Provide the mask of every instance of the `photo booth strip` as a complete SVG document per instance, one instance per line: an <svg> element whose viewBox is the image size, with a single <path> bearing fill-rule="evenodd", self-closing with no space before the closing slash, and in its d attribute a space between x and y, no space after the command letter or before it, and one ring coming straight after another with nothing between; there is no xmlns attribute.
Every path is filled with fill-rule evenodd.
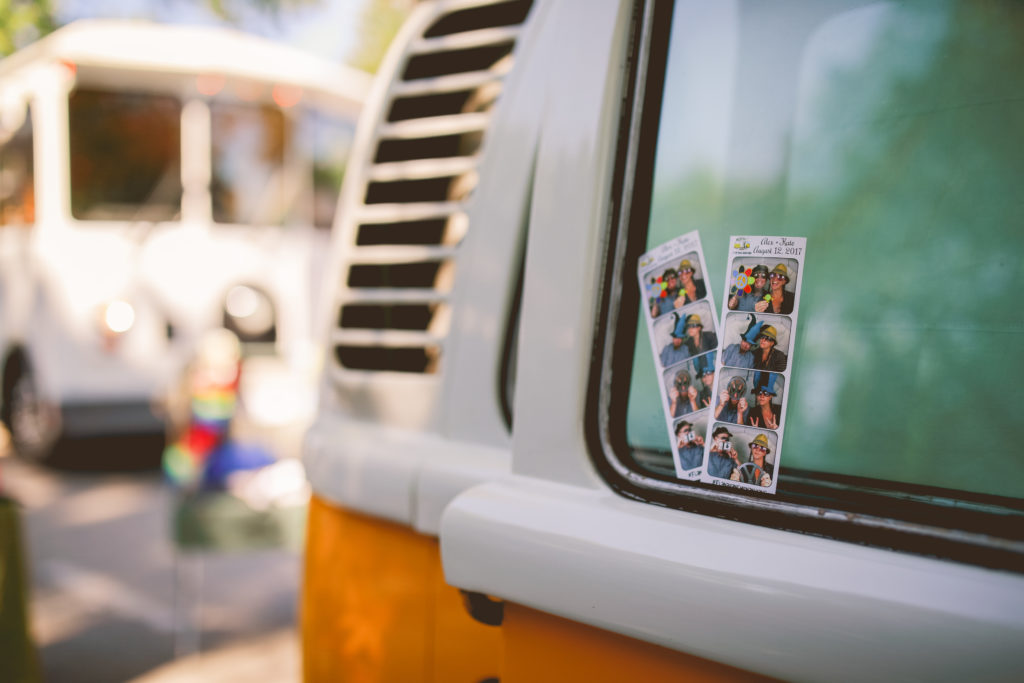
<svg viewBox="0 0 1024 683"><path fill-rule="evenodd" d="M776 492L793 362L793 357L806 249L806 237L732 236L730 240L714 390L714 406L709 416L700 481L749 489L772 494ZM770 400L759 406L755 397L763 392ZM754 461L754 451L767 453L763 461ZM719 448L720 443L731 443L730 449Z"/></svg>
<svg viewBox="0 0 1024 683"><path fill-rule="evenodd" d="M720 333L716 309L706 278L707 270L698 232L692 231L648 251L639 258L637 271L644 314L651 343L666 427L668 431L676 474L680 479L698 479L701 471L700 452L694 453L693 441L684 442L682 458L675 431L682 421L690 422L692 433L699 438L704 434L713 403L714 393L710 390Z"/></svg>

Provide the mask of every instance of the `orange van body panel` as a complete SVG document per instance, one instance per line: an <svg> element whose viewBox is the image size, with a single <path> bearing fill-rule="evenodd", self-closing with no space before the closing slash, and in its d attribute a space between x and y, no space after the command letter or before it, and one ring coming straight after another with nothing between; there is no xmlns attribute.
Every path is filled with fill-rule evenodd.
<svg viewBox="0 0 1024 683"><path fill-rule="evenodd" d="M302 632L303 679L308 683L347 681L355 683L381 683L394 681L477 682L499 674L501 630L478 623L467 614L458 590L444 583L438 541L394 523L340 509L314 496L310 502L300 620Z"/></svg>
<svg viewBox="0 0 1024 683"><path fill-rule="evenodd" d="M512 603L506 603L502 629L505 641L506 660L500 679L502 683L534 683L576 681L592 683L631 681L650 683L689 681L710 683L771 680L739 669L555 616Z"/></svg>

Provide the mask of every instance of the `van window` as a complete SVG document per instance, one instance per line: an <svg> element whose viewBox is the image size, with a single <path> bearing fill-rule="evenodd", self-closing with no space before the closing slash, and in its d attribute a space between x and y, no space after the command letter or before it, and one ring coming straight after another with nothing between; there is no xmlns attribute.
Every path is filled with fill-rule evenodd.
<svg viewBox="0 0 1024 683"><path fill-rule="evenodd" d="M176 98L143 93L77 89L69 96L69 128L72 216L82 220L170 220L179 215L182 192L180 157L180 130L181 104Z"/></svg>
<svg viewBox="0 0 1024 683"><path fill-rule="evenodd" d="M33 141L31 111L26 108L24 120L16 131L0 145L0 225L32 225L35 220L34 182Z"/></svg>
<svg viewBox="0 0 1024 683"><path fill-rule="evenodd" d="M276 107L223 101L211 103L212 171L213 218L216 222L252 225L282 225L289 215L290 205L296 198L286 196L284 173L286 137L288 130L284 114Z"/></svg>
<svg viewBox="0 0 1024 683"><path fill-rule="evenodd" d="M1024 404L1024 308L1014 304L1024 275L1022 213L1017 186L1024 173L1024 101L1020 97L1024 56L1024 6L1014 2L760 3L677 1L670 36L645 250L694 229L700 230L717 307L722 305L728 236L741 234L806 235L808 247L780 486L790 471L803 470L1024 498L1024 458L1019 457L1019 410ZM646 330L639 320L625 430L631 448L668 454L669 446Z"/></svg>

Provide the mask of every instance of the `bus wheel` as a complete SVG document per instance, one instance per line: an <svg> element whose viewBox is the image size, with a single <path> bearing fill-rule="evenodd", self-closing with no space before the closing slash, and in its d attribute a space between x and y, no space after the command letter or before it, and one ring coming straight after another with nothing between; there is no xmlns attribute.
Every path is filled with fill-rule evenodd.
<svg viewBox="0 0 1024 683"><path fill-rule="evenodd" d="M4 418L10 432L12 446L16 454L28 460L42 463L49 460L59 436L60 428L60 420L58 411L42 400L32 370L24 359L17 359L9 367L5 377Z"/></svg>

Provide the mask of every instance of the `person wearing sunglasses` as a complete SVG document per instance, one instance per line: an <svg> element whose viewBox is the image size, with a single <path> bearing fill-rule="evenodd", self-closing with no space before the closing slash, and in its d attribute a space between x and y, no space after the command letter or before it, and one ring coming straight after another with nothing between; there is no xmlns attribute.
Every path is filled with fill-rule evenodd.
<svg viewBox="0 0 1024 683"><path fill-rule="evenodd" d="M759 434L748 444L750 451L750 460L732 471L729 478L733 481L738 481L749 484L756 484L762 487L770 487L774 473L773 464L765 460L770 450L767 437L763 434Z"/></svg>
<svg viewBox="0 0 1024 683"><path fill-rule="evenodd" d="M714 383L715 371L714 362L715 354L712 353L702 357L705 361L702 365L700 372L701 384L698 395L697 400L699 408L705 408L711 406L712 392L712 388Z"/></svg>
<svg viewBox="0 0 1024 683"><path fill-rule="evenodd" d="M793 312L793 298L791 293L786 291L785 288L790 279L787 267L783 264L778 264L769 275L769 286L770 300L765 310L772 313L789 314Z"/></svg>
<svg viewBox="0 0 1024 683"><path fill-rule="evenodd" d="M734 310L752 312L762 312L767 309L769 302L764 298L768 293L769 270L765 264L757 264L752 270L751 275L754 279L751 291L747 292L740 290L733 291L727 303L729 309Z"/></svg>
<svg viewBox="0 0 1024 683"><path fill-rule="evenodd" d="M781 407L771 401L776 395L774 388L774 375L770 373L757 373L755 380L755 385L751 391L754 396L754 404L750 409L746 418L745 424L749 426L771 429L778 429Z"/></svg>
<svg viewBox="0 0 1024 683"><path fill-rule="evenodd" d="M753 369L780 372L785 370L787 363L787 355L776 348L777 340L776 328L771 325L764 325L757 338L758 346L754 353Z"/></svg>
<svg viewBox="0 0 1024 683"><path fill-rule="evenodd" d="M669 312L682 305L679 301L679 281L678 272L672 268L668 268L663 273L660 280L666 284L665 288L661 295L651 300L651 316L654 318Z"/></svg>
<svg viewBox="0 0 1024 683"><path fill-rule="evenodd" d="M706 296L706 288L703 280L695 277L695 269L691 261L687 259L684 259L680 262L678 270L679 284L679 297L676 303L676 307L696 301Z"/></svg>
<svg viewBox="0 0 1024 683"><path fill-rule="evenodd" d="M703 329L703 324L699 315L695 314L690 314L685 317L685 331L687 336L686 342L689 347L691 355L694 356L716 349L718 344L717 335L713 332L705 332Z"/></svg>

